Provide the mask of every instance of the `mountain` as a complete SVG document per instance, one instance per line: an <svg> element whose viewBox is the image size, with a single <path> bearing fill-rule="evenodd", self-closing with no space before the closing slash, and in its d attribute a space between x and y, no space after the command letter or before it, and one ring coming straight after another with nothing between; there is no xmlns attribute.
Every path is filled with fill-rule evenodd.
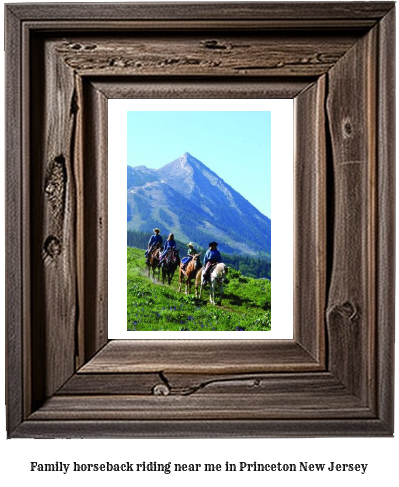
<svg viewBox="0 0 399 487"><path fill-rule="evenodd" d="M141 166L133 167L127 166L127 229L146 231L158 226L165 238L170 231L181 241L192 241L207 249L209 241L216 240L219 244L219 248L222 252L265 257L271 255L271 221L208 167L189 153L185 153L179 158L156 170Z"/></svg>

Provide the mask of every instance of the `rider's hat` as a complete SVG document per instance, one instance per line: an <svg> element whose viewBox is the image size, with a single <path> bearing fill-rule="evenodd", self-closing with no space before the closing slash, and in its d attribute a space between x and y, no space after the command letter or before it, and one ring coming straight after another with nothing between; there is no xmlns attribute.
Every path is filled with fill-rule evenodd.
<svg viewBox="0 0 399 487"><path fill-rule="evenodd" d="M160 232L160 229L159 228L155 228L154 227L153 232L158 233Z"/></svg>
<svg viewBox="0 0 399 487"><path fill-rule="evenodd" d="M194 243L192 242L191 242L187 244L187 246L192 247L194 247Z"/></svg>
<svg viewBox="0 0 399 487"><path fill-rule="evenodd" d="M218 246L218 243L216 242L210 242L209 245L209 247L214 246Z"/></svg>

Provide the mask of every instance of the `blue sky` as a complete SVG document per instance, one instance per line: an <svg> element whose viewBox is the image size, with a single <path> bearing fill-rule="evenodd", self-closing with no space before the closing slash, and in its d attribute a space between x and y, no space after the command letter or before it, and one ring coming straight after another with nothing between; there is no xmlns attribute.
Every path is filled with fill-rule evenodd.
<svg viewBox="0 0 399 487"><path fill-rule="evenodd" d="M151 111L129 111L127 115L127 164L131 166L143 165L156 169L176 159L186 152L198 159L217 174L265 215L271 218L271 111Z"/></svg>

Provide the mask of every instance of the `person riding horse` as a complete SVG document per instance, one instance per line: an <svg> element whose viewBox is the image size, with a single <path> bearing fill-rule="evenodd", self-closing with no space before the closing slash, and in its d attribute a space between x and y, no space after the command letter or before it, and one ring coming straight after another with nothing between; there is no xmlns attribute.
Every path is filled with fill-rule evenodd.
<svg viewBox="0 0 399 487"><path fill-rule="evenodd" d="M170 233L164 247L164 251L162 252L158 266L160 266L167 255L172 249L176 249L176 243L174 239L174 234Z"/></svg>
<svg viewBox="0 0 399 487"><path fill-rule="evenodd" d="M153 229L154 235L152 235L148 243L147 249L145 253L146 260L146 264L148 265L150 257L153 251L156 247L162 247L163 241L162 237L160 234L160 229L156 228Z"/></svg>
<svg viewBox="0 0 399 487"><path fill-rule="evenodd" d="M189 244L187 244L189 248L187 252L187 257L184 257L182 260L182 270L185 274L185 270L190 261L192 260L193 256L197 254L197 252L195 248L194 249L194 245L191 241Z"/></svg>
<svg viewBox="0 0 399 487"><path fill-rule="evenodd" d="M222 258L220 253L217 248L218 244L217 242L209 242L209 248L204 257L203 264L204 267L202 275L202 285L205 285L209 280L209 276L210 270L214 265L218 263L222 263Z"/></svg>

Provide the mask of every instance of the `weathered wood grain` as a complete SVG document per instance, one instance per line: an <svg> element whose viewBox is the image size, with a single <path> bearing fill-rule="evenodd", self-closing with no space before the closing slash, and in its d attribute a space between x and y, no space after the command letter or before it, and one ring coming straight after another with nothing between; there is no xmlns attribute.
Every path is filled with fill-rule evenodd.
<svg viewBox="0 0 399 487"><path fill-rule="evenodd" d="M170 372L148 373L131 373L127 374L115 373L88 373L78 372L57 393L57 395L118 395L168 395L215 394L228 394L232 395L244 393L249 394L253 393L260 394L282 394L289 390L296 393L316 391L320 393L324 391L328 394L346 394L345 387L329 373L314 374L310 373L301 373L233 374L177 373ZM313 407L309 402L309 408Z"/></svg>
<svg viewBox="0 0 399 487"><path fill-rule="evenodd" d="M386 360L381 362L377 371L377 382L378 392L377 401L378 415L392 431L394 427L394 374L393 370L395 338L395 309L394 305L395 299L395 213L395 179L396 169L395 144L391 142L396 139L395 122L395 68L395 10L391 10L381 21L379 25L379 38L378 77L377 82L379 88L377 102L377 165L376 170L377 188L377 196L376 200L378 215L376 226L377 239L376 246L376 279L377 285L376 305L377 313L376 317L378 327L376 331L377 346L375 351L377 357L385 356Z"/></svg>
<svg viewBox="0 0 399 487"><path fill-rule="evenodd" d="M288 390L296 393L316 391L320 393L325 390L327 394L333 394L334 391L340 394L345 392L343 385L330 374L327 372L316 373L297 372L293 373L242 374L226 375L179 374L173 373L162 374L162 378L166 381L172 395L187 395L196 393L207 394L229 394L233 395L243 393L269 394L276 395L284 393ZM310 409L315 405L308 404Z"/></svg>
<svg viewBox="0 0 399 487"><path fill-rule="evenodd" d="M374 293L375 271L375 189L376 185L375 164L376 113L375 108L376 85L375 76L375 51L376 33L374 29L353 47L328 73L329 94L327 103L328 125L330 133L332 153L333 195L332 265L329 287L327 318L329 349L329 370L336 374L351 391L368 404L374 394L374 384L375 376L370 361L374 351L375 327L375 308Z"/></svg>
<svg viewBox="0 0 399 487"><path fill-rule="evenodd" d="M243 78L238 84L236 79L228 78L223 78L223 85L217 80L194 77L163 77L165 78L138 76L124 76L116 79L107 77L92 77L91 85L102 93L108 99L137 99L158 98L175 99L182 98L186 99L205 98L225 98L240 99L244 97L265 99L288 98L294 98L314 82L314 78L281 78L257 77L253 79Z"/></svg>
<svg viewBox="0 0 399 487"><path fill-rule="evenodd" d="M108 168L107 164L108 154L108 131L107 100L101 91L95 89L91 83L85 83L83 91L84 118L83 125L85 140L83 152L84 178L84 191L82 195L84 210L83 238L85 243L84 252L84 303L85 307L84 316L84 327L82 331L84 338L84 351L80 365L84 363L108 342Z"/></svg>
<svg viewBox="0 0 399 487"><path fill-rule="evenodd" d="M259 420L304 419L346 419L350 418L365 419L373 419L373 414L369 409L361 407L356 399L350 396L341 396L336 394L320 396L312 392L312 398L306 394L290 398L288 394L282 395L274 399L268 395L259 396L252 394L246 396L241 393L236 403L236 407L231 409L231 400L227 395L207 397L186 397L168 396L157 399L143 396L140 401L137 397L131 399L127 396L99 396L53 397L41 408L32 414L28 421L43 421L70 420L113 421L128 420L132 421L161 420L194 420L202 422L220 420L235 422L241 420L255 421ZM317 418L307 403L311 398L314 402L317 410ZM282 406L283 402L289 404L293 398L296 402L296 406ZM329 406L322 402L323 397L331 400Z"/></svg>
<svg viewBox="0 0 399 487"><path fill-rule="evenodd" d="M330 378L329 387L318 388L317 384L307 391L295 386L295 379L287 380L286 388L275 391L253 388L253 381L245 383L238 380L230 384L225 383L225 391L222 390L221 383L212 383L199 392L188 395L169 395L127 394L55 395L30 416L30 420L54 420L58 418L73 420L79 419L88 420L152 419L157 420L168 419L183 420L195 417L199 420L211 420L224 419L233 421L240 420L306 418L310 419L333 418L374 418L373 410L363 407L357 397L348 393L342 386ZM289 391L289 385L294 385L293 389ZM235 400L231 402L234 394Z"/></svg>
<svg viewBox="0 0 399 487"><path fill-rule="evenodd" d="M320 369L318 362L305 350L293 340L218 340L171 340L112 340L79 370L84 373L96 373L117 372L121 373L158 372L168 373L172 372L199 373L216 373L220 374L285 370L295 370L299 371Z"/></svg>
<svg viewBox="0 0 399 487"><path fill-rule="evenodd" d="M73 165L73 174L75 186L75 203L76 207L75 214L75 247L76 269L76 303L77 311L75 327L75 370L84 362L84 330L86 305L84 295L84 281L85 277L84 268L85 257L84 252L85 248L84 235L84 210L86 206L83 200L83 195L85 194L84 175L84 153L85 139L83 121L84 119L83 110L79 109L83 106L83 83L80 77L74 75L75 93L74 99L75 119L74 137L71 146L71 156L74 160Z"/></svg>
<svg viewBox="0 0 399 487"><path fill-rule="evenodd" d="M152 36L147 33L119 37L116 41L108 36L81 38L77 36L67 41L57 42L55 48L66 64L83 75L97 76L122 75L192 76L196 75L248 77L260 76L279 77L318 76L326 72L355 43L358 36L352 32L337 36L328 32L310 36L302 33L281 35L262 31L257 34L235 31L233 35L219 33L200 35L191 31L178 35L172 33Z"/></svg>
<svg viewBox="0 0 399 487"><path fill-rule="evenodd" d="M220 32L226 33L236 31L257 33L262 31L275 32L308 32L319 34L328 31L333 31L340 35L350 33L364 34L377 23L379 18L364 18L342 19L336 18L304 19L298 18L294 19L253 19L217 20L211 19L205 20L195 20L189 19L181 21L177 18L166 20L158 20L116 19L98 20L92 19L86 20L82 19L66 20L30 20L25 22L26 28L34 30L38 29L50 32L56 30L78 34L82 32L87 33L96 33L100 31L126 33L147 31L148 32L158 31L163 33L188 32L205 32L209 33Z"/></svg>
<svg viewBox="0 0 399 487"><path fill-rule="evenodd" d="M7 412L7 425L12 430L18 426L24 417L24 368L26 364L20 361L23 353L24 327L26 316L26 309L27 283L28 277L25 272L29 270L26 260L27 244L30 240L25 240L28 220L26 213L26 201L23 197L26 180L26 165L23 165L23 148L20 142L22 138L22 107L21 64L12 62L12 58L18 58L22 43L22 38L17 17L10 11L6 10L6 27L5 48L8 54L5 64L5 69L8 74L6 81L7 96L5 106L5 117L13 131L7 134L5 149L5 158L7 162L5 170L6 187L5 196L5 215L7 227L5 235L5 273L7 285L5 286L6 360L7 378L6 382ZM19 222L11 226L10 222Z"/></svg>
<svg viewBox="0 0 399 487"><path fill-rule="evenodd" d="M300 7L293 7L292 2L225 2L221 3L211 2L187 2L182 9L182 3L176 4L169 2L162 3L158 2L154 4L133 3L93 4L84 3L79 5L69 4L36 4L34 10L27 4L12 5L8 7L20 20L64 20L68 19L74 21L86 19L91 21L104 20L119 20L136 19L154 21L154 19L169 20L178 20L182 23L193 19L205 21L224 20L258 21L262 19L277 20L283 22L289 20L302 24L305 28L311 20L319 22L323 20L344 22L349 21L362 25L369 20L375 22L382 18L393 6L393 2L358 2L354 5L350 2L331 2L320 4L308 3L304 2Z"/></svg>
<svg viewBox="0 0 399 487"><path fill-rule="evenodd" d="M56 393L62 395L88 395L93 394L98 395L102 394L107 395L115 395L119 394L126 395L130 394L141 395L150 395L154 394L154 387L156 392L162 392L162 388L158 387L161 385L165 386L164 392L169 393L168 388L161 375L156 373L148 374L87 374L77 373Z"/></svg>
<svg viewBox="0 0 399 487"><path fill-rule="evenodd" d="M32 257L32 312L33 324L31 332L33 404L38 404L51 395L72 375L75 369L75 329L79 312L77 300L76 233L76 192L74 148L76 132L76 115L77 109L75 80L72 72L51 49L46 52L42 51L41 42L35 45L36 63L31 72L31 159L35 164L35 170L31 172L32 187L31 206L31 221L33 236L31 247ZM43 79L55 80L44 88Z"/></svg>
<svg viewBox="0 0 399 487"><path fill-rule="evenodd" d="M381 422L377 419L367 419L357 420L341 418L333 419L324 418L319 420L315 419L294 418L281 420L273 419L267 419L257 420L253 419L232 421L224 420L196 420L194 415L186 420L144 420L119 420L115 419L103 421L99 419L94 420L57 420L25 421L15 432L14 438L160 438L261 438L286 437L290 438L304 437L308 438L317 437L383 437L391 434L390 430L382 427Z"/></svg>
<svg viewBox="0 0 399 487"><path fill-rule="evenodd" d="M295 122L295 137L294 172L294 333L295 339L319 362L324 364L326 355L325 346L325 319L327 244L326 221L327 177L325 131L325 115L326 81L323 75L313 85L296 97L294 102Z"/></svg>

